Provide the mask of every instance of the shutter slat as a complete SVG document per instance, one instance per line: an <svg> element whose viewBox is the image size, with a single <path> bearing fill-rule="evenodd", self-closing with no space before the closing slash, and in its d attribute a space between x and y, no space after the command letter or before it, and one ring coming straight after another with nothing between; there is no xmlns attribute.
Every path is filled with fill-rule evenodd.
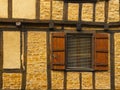
<svg viewBox="0 0 120 90"><path fill-rule="evenodd" d="M52 33L51 39L52 51L52 56L51 59L52 57L51 63L52 61L52 69L55 70L64 70L65 68L65 34L61 32L54 32L56 33Z"/></svg>
<svg viewBox="0 0 120 90"><path fill-rule="evenodd" d="M97 70L100 71L98 70L103 71L108 70L108 34L102 33L98 33L100 34L95 34L95 59L94 66L95 70Z"/></svg>

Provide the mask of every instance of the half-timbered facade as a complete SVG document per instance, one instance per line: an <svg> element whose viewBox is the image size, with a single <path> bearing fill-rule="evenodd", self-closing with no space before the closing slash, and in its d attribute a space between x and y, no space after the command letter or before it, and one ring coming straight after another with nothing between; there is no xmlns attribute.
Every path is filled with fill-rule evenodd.
<svg viewBox="0 0 120 90"><path fill-rule="evenodd" d="M120 60L119 62L120 54L120 9L119 0L0 0L0 89L8 89L37 90L72 90L82 90L86 89L90 90L94 90L98 89L103 90L111 90L120 89Z"/></svg>

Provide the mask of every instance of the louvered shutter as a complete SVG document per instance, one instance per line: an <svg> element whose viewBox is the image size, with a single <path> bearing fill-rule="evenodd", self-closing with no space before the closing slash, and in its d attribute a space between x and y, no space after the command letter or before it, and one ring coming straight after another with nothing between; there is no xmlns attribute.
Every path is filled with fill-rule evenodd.
<svg viewBox="0 0 120 90"><path fill-rule="evenodd" d="M108 70L108 34L102 33L98 33L100 34L95 34L95 63L94 61L95 68L94 66L95 70L98 70L103 71Z"/></svg>
<svg viewBox="0 0 120 90"><path fill-rule="evenodd" d="M52 33L51 38L52 51L51 55L52 53L51 57L52 61L51 59L52 65L52 69L57 70L64 70L65 68L65 34L61 32L54 32L56 33Z"/></svg>

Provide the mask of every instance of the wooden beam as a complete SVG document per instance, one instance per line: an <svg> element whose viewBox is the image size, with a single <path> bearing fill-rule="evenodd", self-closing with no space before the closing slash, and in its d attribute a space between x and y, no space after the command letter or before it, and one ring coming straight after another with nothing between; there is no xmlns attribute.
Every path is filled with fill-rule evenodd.
<svg viewBox="0 0 120 90"><path fill-rule="evenodd" d="M95 22L95 20L96 16L95 18L96 12L96 3L93 3L93 22Z"/></svg>
<svg viewBox="0 0 120 90"><path fill-rule="evenodd" d="M64 71L64 77L63 86L63 90L67 90L67 71Z"/></svg>
<svg viewBox="0 0 120 90"><path fill-rule="evenodd" d="M23 71L20 69L3 69L2 72L5 73L21 73Z"/></svg>
<svg viewBox="0 0 120 90"><path fill-rule="evenodd" d="M110 82L111 88L111 90L115 90L115 46L114 33L111 33L110 36L110 78L111 84Z"/></svg>
<svg viewBox="0 0 120 90"><path fill-rule="evenodd" d="M50 32L48 31L46 36L47 44L47 90L51 90L52 88L51 74L51 69L50 56Z"/></svg>
<svg viewBox="0 0 120 90"><path fill-rule="evenodd" d="M12 0L8 0L8 18L10 18L11 20L12 16Z"/></svg>
<svg viewBox="0 0 120 90"><path fill-rule="evenodd" d="M24 45L24 64L23 62L24 68L22 74L22 84L21 88L22 90L26 90L26 84L27 74L26 76L27 72L27 36L28 38L27 34L27 30L23 30L22 34L23 32L23 37L24 41L23 39Z"/></svg>
<svg viewBox="0 0 120 90"><path fill-rule="evenodd" d="M79 73L79 78L80 90L82 90L82 73Z"/></svg>
<svg viewBox="0 0 120 90"><path fill-rule="evenodd" d="M68 19L68 3L64 3L63 8L63 21L69 20Z"/></svg>

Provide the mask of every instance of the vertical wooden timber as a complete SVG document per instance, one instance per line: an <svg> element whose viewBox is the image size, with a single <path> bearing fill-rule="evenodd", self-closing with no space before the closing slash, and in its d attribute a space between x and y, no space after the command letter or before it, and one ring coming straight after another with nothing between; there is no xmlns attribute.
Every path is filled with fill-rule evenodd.
<svg viewBox="0 0 120 90"><path fill-rule="evenodd" d="M40 0L36 0L36 19L39 20L40 18Z"/></svg>
<svg viewBox="0 0 120 90"><path fill-rule="evenodd" d="M2 90L3 83L2 76L3 64L3 31L1 29L0 34L0 90Z"/></svg>
<svg viewBox="0 0 120 90"><path fill-rule="evenodd" d="M8 0L8 18L12 18L12 0Z"/></svg>
<svg viewBox="0 0 120 90"><path fill-rule="evenodd" d="M23 58L22 58L24 54L23 53L23 40L22 36L23 38L22 34L22 30L20 28L20 69L23 70L23 64L22 66L23 62Z"/></svg>
<svg viewBox="0 0 120 90"><path fill-rule="evenodd" d="M92 72L92 89L95 90L95 79L96 77L95 72ZM93 22L95 22L96 16L95 18L96 14L96 3L93 3Z"/></svg>
<svg viewBox="0 0 120 90"><path fill-rule="evenodd" d="M119 23L120 21L120 0L119 1Z"/></svg>
<svg viewBox="0 0 120 90"><path fill-rule="evenodd" d="M104 13L105 15L105 21L103 22L107 23L108 19L108 9L109 5L108 1L105 1Z"/></svg>
<svg viewBox="0 0 120 90"><path fill-rule="evenodd" d="M104 29L107 30L108 30L108 27L109 29L107 22L108 24L108 13L109 5L109 1L105 1L104 11L104 15L105 19L104 20L105 24Z"/></svg>
<svg viewBox="0 0 120 90"><path fill-rule="evenodd" d="M95 82L96 84L95 79L95 72L92 72L92 83L93 87L92 85L93 90L95 90Z"/></svg>
<svg viewBox="0 0 120 90"><path fill-rule="evenodd" d="M63 85L64 83L63 87L63 90L67 90L67 71L64 71L64 80Z"/></svg>
<svg viewBox="0 0 120 90"><path fill-rule="evenodd" d="M51 82L51 70L50 57L50 34L49 30L45 33L47 33L46 37L47 47L47 90L51 90L52 83Z"/></svg>
<svg viewBox="0 0 120 90"><path fill-rule="evenodd" d="M114 33L111 33L110 36L110 77L111 81L110 79L111 83L111 90L115 90L115 55L114 51L115 53L114 47L115 43L114 42Z"/></svg>
<svg viewBox="0 0 120 90"><path fill-rule="evenodd" d="M68 3L66 1L63 6L63 21L69 20L68 19Z"/></svg>
<svg viewBox="0 0 120 90"><path fill-rule="evenodd" d="M22 72L22 87L21 85L22 88L20 89L25 90L26 88L26 81L27 67L27 31L26 30L24 31L22 30L23 35L22 39L23 37L24 47L23 45L24 49L24 63L23 64L24 68Z"/></svg>
<svg viewBox="0 0 120 90"><path fill-rule="evenodd" d="M63 9L63 21L67 21L68 19L68 3L66 2L64 2ZM64 85L63 86L64 90L67 90L67 71L64 71L64 79L63 83ZM63 31L64 29L64 24L62 27Z"/></svg>
<svg viewBox="0 0 120 90"><path fill-rule="evenodd" d="M82 3L79 3L79 14L78 12L79 16L78 14L78 19L81 23L82 17Z"/></svg>
<svg viewBox="0 0 120 90"><path fill-rule="evenodd" d="M96 3L93 3L93 22L95 22L95 18L96 12Z"/></svg>
<svg viewBox="0 0 120 90"><path fill-rule="evenodd" d="M82 90L82 73L79 73L79 80L80 86L80 90Z"/></svg>
<svg viewBox="0 0 120 90"><path fill-rule="evenodd" d="M53 5L53 0L50 0L50 20L52 20L52 13L53 7L52 9Z"/></svg>
<svg viewBox="0 0 120 90"><path fill-rule="evenodd" d="M82 3L79 3L79 8L78 15L79 13L78 17L77 30L78 31L82 30L81 29L81 25L82 17Z"/></svg>
<svg viewBox="0 0 120 90"><path fill-rule="evenodd" d="M78 15L79 13L78 18L78 22L81 23L82 19L82 8L83 4L81 3L79 3L79 11ZM79 85L80 85L79 89L82 90L82 73L79 73ZM81 30L81 27L77 27L80 28Z"/></svg>

